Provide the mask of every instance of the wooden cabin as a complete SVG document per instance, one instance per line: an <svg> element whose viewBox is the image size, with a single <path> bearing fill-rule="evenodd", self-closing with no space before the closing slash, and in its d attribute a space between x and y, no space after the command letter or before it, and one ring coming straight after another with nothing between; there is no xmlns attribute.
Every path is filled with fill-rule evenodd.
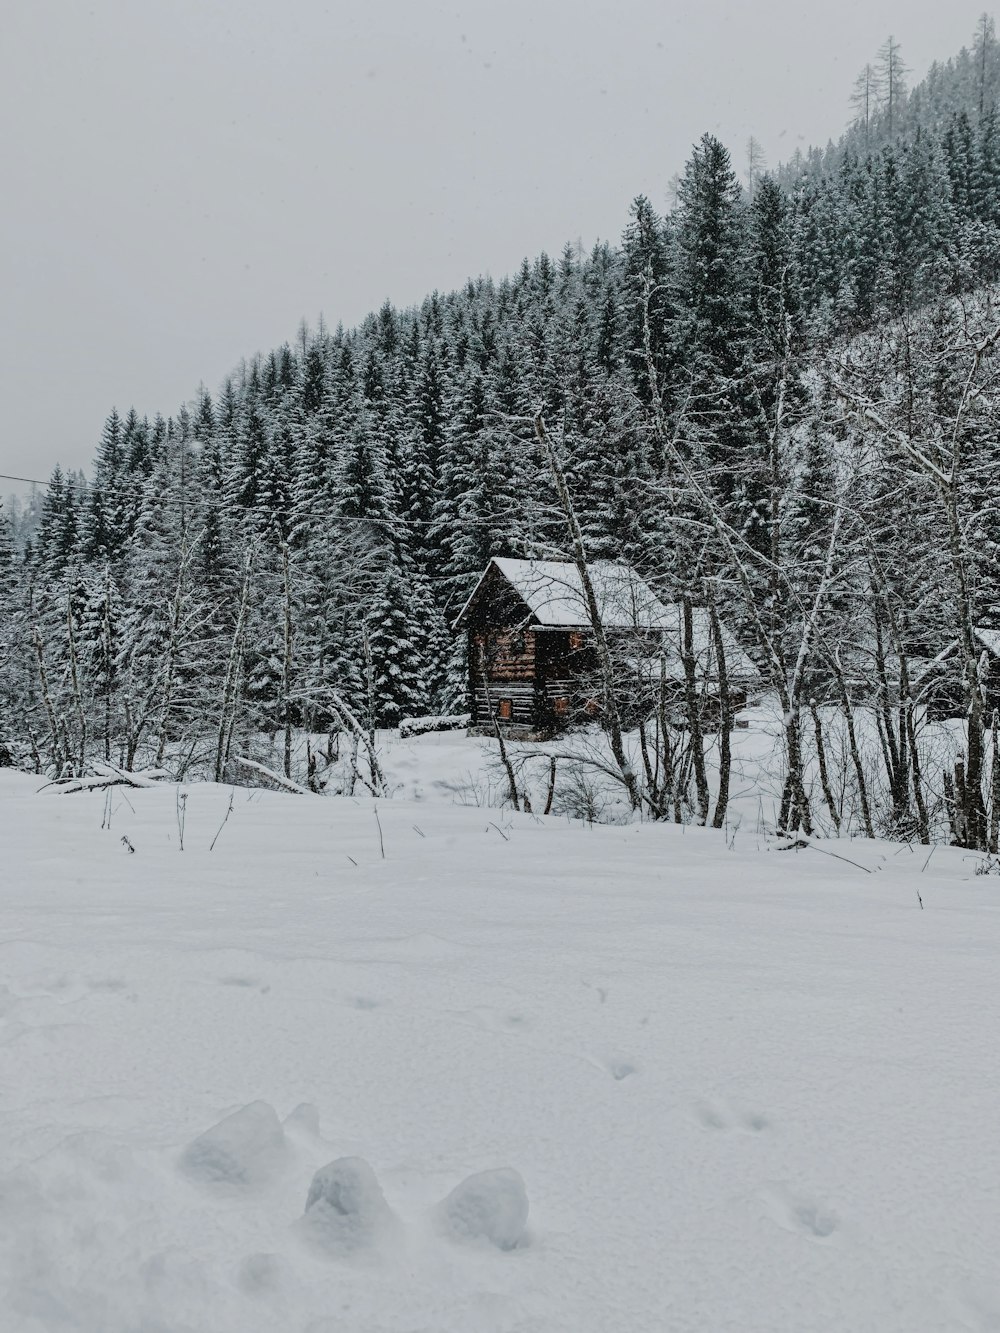
<svg viewBox="0 0 1000 1333"><path fill-rule="evenodd" d="M540 739L599 716L601 692L591 625L580 575L574 563L496 558L491 560L454 625L467 633L468 652L470 731L492 734L499 723L505 733L523 739ZM660 685L665 660L672 688L678 691L683 679L680 651L680 608L664 605L629 565L597 561L588 568L604 630L634 687L628 691L641 708L644 697L650 705ZM735 701L739 704L758 681L757 671L729 632L724 632L728 672ZM695 610L694 641L700 688L711 690L714 656L706 611Z"/></svg>

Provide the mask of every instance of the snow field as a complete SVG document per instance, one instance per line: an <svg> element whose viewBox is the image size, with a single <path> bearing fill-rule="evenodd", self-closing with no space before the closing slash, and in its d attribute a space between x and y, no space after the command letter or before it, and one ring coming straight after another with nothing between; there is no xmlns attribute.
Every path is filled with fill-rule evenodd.
<svg viewBox="0 0 1000 1333"><path fill-rule="evenodd" d="M655 1333L665 1330L987 1330L1000 1320L1000 1152L996 1132L1000 1087L1000 883L951 848L926 853L869 841L825 845L857 866L814 851L782 852L699 830L644 826L604 828L403 799L379 803L384 859L372 804L242 791L214 852L207 851L229 804L229 788L189 787L184 853L179 852L173 788L114 795L112 829L101 830L104 794L34 796L35 781L0 772L0 1333L257 1333L418 1333Z"/></svg>

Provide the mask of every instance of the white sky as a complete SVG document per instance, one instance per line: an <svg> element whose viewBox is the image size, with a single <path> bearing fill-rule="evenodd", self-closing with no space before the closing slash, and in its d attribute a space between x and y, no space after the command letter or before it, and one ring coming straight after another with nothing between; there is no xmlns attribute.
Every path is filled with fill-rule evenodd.
<svg viewBox="0 0 1000 1333"><path fill-rule="evenodd" d="M706 128L726 141L742 169L746 136L756 134L772 164L843 129L853 77L892 31L915 78L969 42L984 0L756 0L618 0L514 0L483 2L264 0L4 0L0 57L0 472L47 478L55 463L87 467L110 406L171 414L205 382L213 391L242 356L292 340L301 317L352 324L387 298L402 306L484 271L499 277L544 248L556 255L565 241L619 238L631 198L642 191L663 208L669 181Z"/></svg>

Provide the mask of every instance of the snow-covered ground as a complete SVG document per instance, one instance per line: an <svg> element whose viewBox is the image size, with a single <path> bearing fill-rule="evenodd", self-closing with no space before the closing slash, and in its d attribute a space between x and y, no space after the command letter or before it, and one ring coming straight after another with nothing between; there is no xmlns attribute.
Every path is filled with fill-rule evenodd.
<svg viewBox="0 0 1000 1333"><path fill-rule="evenodd" d="M227 824L228 788L187 787L184 850L179 849L177 790L35 795L38 780L0 772L0 1333L623 1333L983 1330L1000 1328L1000 880L957 851L852 841L781 852L748 826L728 835L670 826L595 827L422 799L416 769L405 794L376 804L238 790ZM461 780L461 739L427 736L398 752L442 766L444 749Z"/></svg>

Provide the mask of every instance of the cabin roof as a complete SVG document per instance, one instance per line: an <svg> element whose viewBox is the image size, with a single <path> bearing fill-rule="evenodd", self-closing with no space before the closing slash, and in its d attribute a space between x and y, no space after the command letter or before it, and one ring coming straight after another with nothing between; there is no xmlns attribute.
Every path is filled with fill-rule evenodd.
<svg viewBox="0 0 1000 1333"><path fill-rule="evenodd" d="M959 647L959 641L955 638L933 656L925 656L915 655L908 657L907 664L910 678L913 683L920 683L942 672L954 658ZM990 656L1000 659L1000 630L979 626L973 626L973 635L980 648L985 649ZM886 653L886 661L893 671L899 671L898 654Z"/></svg>
<svg viewBox="0 0 1000 1333"><path fill-rule="evenodd" d="M697 679L718 680L718 663L710 616L706 607L692 607L692 643ZM757 667L725 624L719 623L726 662L727 677L734 684L753 685L759 682L760 674ZM681 607L670 607L672 619L669 634L664 636L666 647L664 662L667 678L677 682L685 680L682 653L683 621ZM661 670L660 657L649 657L648 672L655 679L659 678Z"/></svg>
<svg viewBox="0 0 1000 1333"><path fill-rule="evenodd" d="M540 630L591 629L580 573L574 563L497 557L491 560L454 624L458 627L478 597L486 579L494 568L526 605L531 614L531 623ZM683 625L680 606L663 604L634 569L623 563L604 561L590 563L588 569L604 627L611 630L659 630L667 647L667 674L672 679L684 679L679 657ZM716 670L710 619L706 609L694 607L692 617L693 645L699 677L715 678ZM748 685L759 680L758 669L726 626L720 626L731 680ZM661 670L660 656L650 657L644 670L658 678Z"/></svg>
<svg viewBox="0 0 1000 1333"><path fill-rule="evenodd" d="M491 569L495 568L520 597L531 612L533 621L541 628L589 628L590 620L580 573L575 563L495 557L491 561L456 620L458 626L475 601ZM636 572L626 564L604 561L588 564L588 572L594 589L602 624L609 629L671 629L676 623L676 613L665 607Z"/></svg>

